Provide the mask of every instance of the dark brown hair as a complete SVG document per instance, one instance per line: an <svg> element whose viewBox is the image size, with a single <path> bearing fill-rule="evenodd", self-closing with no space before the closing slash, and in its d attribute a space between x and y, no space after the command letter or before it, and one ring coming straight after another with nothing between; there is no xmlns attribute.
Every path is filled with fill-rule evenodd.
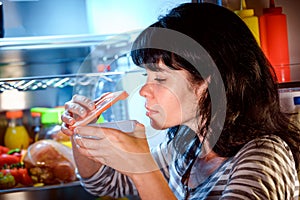
<svg viewBox="0 0 300 200"><path fill-rule="evenodd" d="M140 65L147 63L156 63L161 59L166 65L175 70L183 69L189 71L194 80L202 81L207 78L200 75L192 65L184 59L174 53L158 49L144 49L143 46L148 46L153 42L153 38L160 37L158 32L149 28L154 27L164 28L178 31L192 38L202 46L208 53L215 63L222 77L227 99L220 99L220 101L227 100L227 103L225 123L222 127L221 135L213 149L219 156L228 157L235 155L243 145L255 138L265 135L276 135L283 139L289 146L293 153L297 167L300 161L299 156L299 150L300 138L298 128L290 123L289 116L281 112L279 101L277 80L273 69L271 65L260 48L251 32L242 20L235 14L231 11L223 7L207 3L187 3L179 6L170 11L167 15L160 17L158 21L142 32L133 45L132 57L135 64ZM213 119L216 113L211 113L211 101L208 89L203 99L199 100L199 113L207 119ZM178 51L188 55L194 59L201 59L202 55L198 55L191 49L181 49L182 47L178 45ZM207 120L205 126L199 126L199 134L205 136L208 130L209 124L213 121ZM213 81L209 84L222 84ZM173 46L177 46L175 40Z"/></svg>

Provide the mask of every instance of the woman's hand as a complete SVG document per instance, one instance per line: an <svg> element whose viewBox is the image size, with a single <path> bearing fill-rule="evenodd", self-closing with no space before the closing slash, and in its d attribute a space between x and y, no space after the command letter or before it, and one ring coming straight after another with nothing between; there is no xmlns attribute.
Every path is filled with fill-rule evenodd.
<svg viewBox="0 0 300 200"><path fill-rule="evenodd" d="M63 124L62 122L61 131L65 134L71 136L72 145L73 153L76 165L79 173L82 178L86 178L90 177L99 170L102 165L99 161L96 161L85 156L80 153L74 144L74 139L72 135L74 134L73 129L69 128L79 120L80 120L87 116L89 112L95 109L95 105L94 101L84 96L78 95L74 95L72 99L68 102L66 102L65 106L65 110L61 117ZM105 95L104 93L100 98L104 97Z"/></svg>
<svg viewBox="0 0 300 200"><path fill-rule="evenodd" d="M94 101L84 96L78 95L74 95L72 99L69 101L65 103L65 110L61 117L63 123L62 124L61 129L63 133L70 136L73 135L73 131L69 127L73 125L77 120L80 120L84 118L88 113L94 109L95 109L95 105Z"/></svg>
<svg viewBox="0 0 300 200"><path fill-rule="evenodd" d="M135 130L131 133L125 133L119 130L108 128L102 128L95 126L89 126L79 127L75 128L73 137L77 147L79 152L89 158L113 168L129 176L133 174L140 173L144 173L151 172L157 170L157 166L151 155L145 133L145 127L141 124L137 124Z"/></svg>

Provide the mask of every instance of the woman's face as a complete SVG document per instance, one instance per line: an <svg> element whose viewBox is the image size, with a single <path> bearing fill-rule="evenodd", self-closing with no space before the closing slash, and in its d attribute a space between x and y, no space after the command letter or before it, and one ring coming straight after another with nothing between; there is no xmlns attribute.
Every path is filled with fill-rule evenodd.
<svg viewBox="0 0 300 200"><path fill-rule="evenodd" d="M158 129L165 129L174 126L183 124L188 126L196 132L197 126L197 122L196 118L197 110L197 104L199 99L196 95L194 90L188 80L188 72L184 70L173 70L169 68L161 62L158 65L161 70L157 71L152 71L147 69L147 80L145 84L140 91L140 95L146 98L145 106L146 108L146 114L150 119L151 124L153 128Z"/></svg>

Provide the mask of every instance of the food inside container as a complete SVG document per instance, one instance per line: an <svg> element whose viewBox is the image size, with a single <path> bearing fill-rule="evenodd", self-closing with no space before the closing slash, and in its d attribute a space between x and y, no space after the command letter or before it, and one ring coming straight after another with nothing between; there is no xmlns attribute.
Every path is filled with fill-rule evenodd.
<svg viewBox="0 0 300 200"><path fill-rule="evenodd" d="M29 171L30 176L35 184L41 183L46 185L59 184L64 183L71 182L76 180L75 167L75 163L73 157L72 149L54 140L41 140L36 142L29 146L26 154L25 154L23 162L24 162L25 166Z"/></svg>

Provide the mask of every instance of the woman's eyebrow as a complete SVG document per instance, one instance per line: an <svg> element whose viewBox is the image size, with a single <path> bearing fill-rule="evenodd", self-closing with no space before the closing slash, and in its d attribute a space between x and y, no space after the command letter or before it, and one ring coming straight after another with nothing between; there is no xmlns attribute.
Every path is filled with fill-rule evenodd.
<svg viewBox="0 0 300 200"><path fill-rule="evenodd" d="M164 67L159 66L157 67L157 71L161 72L165 72L170 73L172 70L166 65L164 65Z"/></svg>
<svg viewBox="0 0 300 200"><path fill-rule="evenodd" d="M152 71L157 72L165 72L168 70L163 68L162 68L158 66L156 67L151 69L150 67L151 72Z"/></svg>
<svg viewBox="0 0 300 200"><path fill-rule="evenodd" d="M172 70L168 67L170 66L164 65L162 67L162 64L154 63L150 63L152 64L147 64L146 63L145 68L151 70L149 71L159 72L166 73L164 72L168 73L171 73Z"/></svg>

